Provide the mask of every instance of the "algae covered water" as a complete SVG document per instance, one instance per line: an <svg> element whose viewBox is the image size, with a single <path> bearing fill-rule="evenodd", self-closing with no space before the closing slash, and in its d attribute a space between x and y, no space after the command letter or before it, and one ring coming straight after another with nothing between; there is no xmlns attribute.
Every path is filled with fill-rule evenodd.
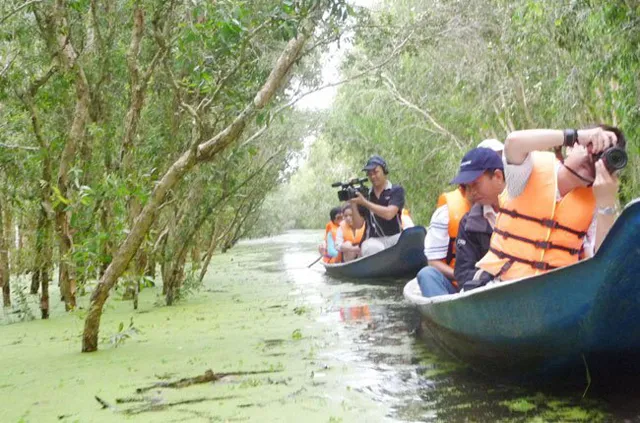
<svg viewBox="0 0 640 423"><path fill-rule="evenodd" d="M2 403L0 422L180 421L343 422L468 421L542 422L549 421L640 421L635 393L605 397L589 390L583 399L584 387L524 387L494 382L446 358L431 342L416 335L419 319L415 311L401 299L403 282L363 283L335 280L325 275L321 265L306 268L317 256L318 231L294 231L278 237L241 242L235 249L214 258L203 288L171 308L158 305L159 287L143 290L139 311L132 310L132 302L111 298L102 321L100 352L80 354L83 309L67 314L57 308L49 321L31 321L5 324L17 319L6 309L0 329L0 394Z"/></svg>

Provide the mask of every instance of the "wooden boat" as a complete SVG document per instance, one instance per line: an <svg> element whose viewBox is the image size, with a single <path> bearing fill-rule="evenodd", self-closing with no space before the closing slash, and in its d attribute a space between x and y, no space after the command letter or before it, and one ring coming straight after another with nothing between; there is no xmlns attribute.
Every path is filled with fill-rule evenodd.
<svg viewBox="0 0 640 423"><path fill-rule="evenodd" d="M347 278L383 278L415 276L420 269L426 265L426 259L424 255L424 240L426 233L425 227L416 226L402 231L398 241L395 245L376 254L358 259L345 263L331 264L323 263L327 273L332 276Z"/></svg>
<svg viewBox="0 0 640 423"><path fill-rule="evenodd" d="M446 350L456 357L486 371L497 372L525 369L529 372L544 374L578 371L583 378L587 369L593 374L607 375L616 369L626 372L638 372L640 353L640 200L636 199L624 209L596 254L593 258L537 276L513 281L496 283L467 292L431 298L422 297L416 278L405 285L404 296L409 302L416 305L423 317L423 328Z"/></svg>

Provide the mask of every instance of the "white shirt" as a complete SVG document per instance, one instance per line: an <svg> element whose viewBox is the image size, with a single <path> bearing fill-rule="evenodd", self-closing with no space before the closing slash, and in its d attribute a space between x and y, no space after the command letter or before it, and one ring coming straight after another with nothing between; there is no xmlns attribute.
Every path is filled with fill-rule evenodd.
<svg viewBox="0 0 640 423"><path fill-rule="evenodd" d="M503 159L505 174L506 189L509 197L514 198L520 195L524 190L532 173L533 167L533 161L529 153L521 165L508 163L506 158L503 154ZM586 256L589 257L594 256L595 248L596 226L597 218L594 214L586 235L583 242L583 246ZM560 193L558 188L556 188L556 201L560 201L563 197ZM559 162L556 167L556 174L561 165Z"/></svg>
<svg viewBox="0 0 640 423"><path fill-rule="evenodd" d="M437 208L433 214L430 223L427 234L425 238L424 249L424 253L428 260L437 260L446 258L450 239L448 230L449 220L449 216L448 205L445 204Z"/></svg>
<svg viewBox="0 0 640 423"><path fill-rule="evenodd" d="M495 226L497 215L497 213L492 206L488 205L483 205L483 215L493 230Z"/></svg>

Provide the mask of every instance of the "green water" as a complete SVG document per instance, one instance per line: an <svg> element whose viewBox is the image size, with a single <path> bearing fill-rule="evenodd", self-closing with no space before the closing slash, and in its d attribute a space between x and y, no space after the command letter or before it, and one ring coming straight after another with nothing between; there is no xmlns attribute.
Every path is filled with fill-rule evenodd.
<svg viewBox="0 0 640 423"><path fill-rule="evenodd" d="M54 304L51 320L18 322L22 315L4 309L0 330L0 422L193 421L326 422L464 421L545 422L640 421L640 405L635 394L603 397L588 393L583 400L584 386L531 388L493 382L446 358L428 341L414 335L419 321L415 311L402 300L402 282L395 285L347 283L327 278L321 266L305 267L315 259L319 232L299 231L274 238L242 242L228 253L213 258L204 289L173 307L162 307L157 288L143 290L139 311L133 311L131 302L111 297L102 321L100 352L80 355L83 309L67 315L60 304ZM215 372L264 371L269 373L225 377L214 383L198 384L178 389L154 388L141 395L135 391L158 382L202 375L208 368ZM131 322L139 332L115 346L120 323L126 329ZM37 298L26 299L37 316ZM94 397L98 396L109 406L104 409ZM58 297L56 289L51 289L52 301Z"/></svg>

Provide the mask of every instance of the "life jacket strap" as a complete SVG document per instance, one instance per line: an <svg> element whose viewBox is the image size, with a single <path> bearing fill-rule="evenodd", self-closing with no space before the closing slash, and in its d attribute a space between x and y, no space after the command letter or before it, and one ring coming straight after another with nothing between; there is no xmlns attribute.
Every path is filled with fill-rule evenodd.
<svg viewBox="0 0 640 423"><path fill-rule="evenodd" d="M496 249L490 246L490 251L494 253L498 258L503 259L507 259L511 261L526 264L534 268L535 269L545 271L555 269L558 267L553 266L546 262L529 260L519 257L511 255ZM499 273L503 273L505 271L509 269L502 268ZM511 265L508 266L511 267Z"/></svg>
<svg viewBox="0 0 640 423"><path fill-rule="evenodd" d="M580 238L584 238L586 236L586 232L582 231L578 231L574 229L567 226L562 225L555 220L551 219L544 219L531 216L520 213L517 211L503 208L499 208L499 212L507 215L513 218L526 220L538 223L545 227L553 229L559 229L570 233L575 235Z"/></svg>
<svg viewBox="0 0 640 423"><path fill-rule="evenodd" d="M451 265L452 261L456 258L456 255L454 251L454 248L456 240L455 238L450 238L449 241L447 253L445 260L446 265Z"/></svg>
<svg viewBox="0 0 640 423"><path fill-rule="evenodd" d="M580 249L575 249L561 245L555 244L549 241L534 240L521 236L513 234L507 231L500 230L499 228L494 228L494 232L506 238L510 238L533 245L537 248L544 249L544 250L555 249L565 251L572 255L577 255L580 253Z"/></svg>

